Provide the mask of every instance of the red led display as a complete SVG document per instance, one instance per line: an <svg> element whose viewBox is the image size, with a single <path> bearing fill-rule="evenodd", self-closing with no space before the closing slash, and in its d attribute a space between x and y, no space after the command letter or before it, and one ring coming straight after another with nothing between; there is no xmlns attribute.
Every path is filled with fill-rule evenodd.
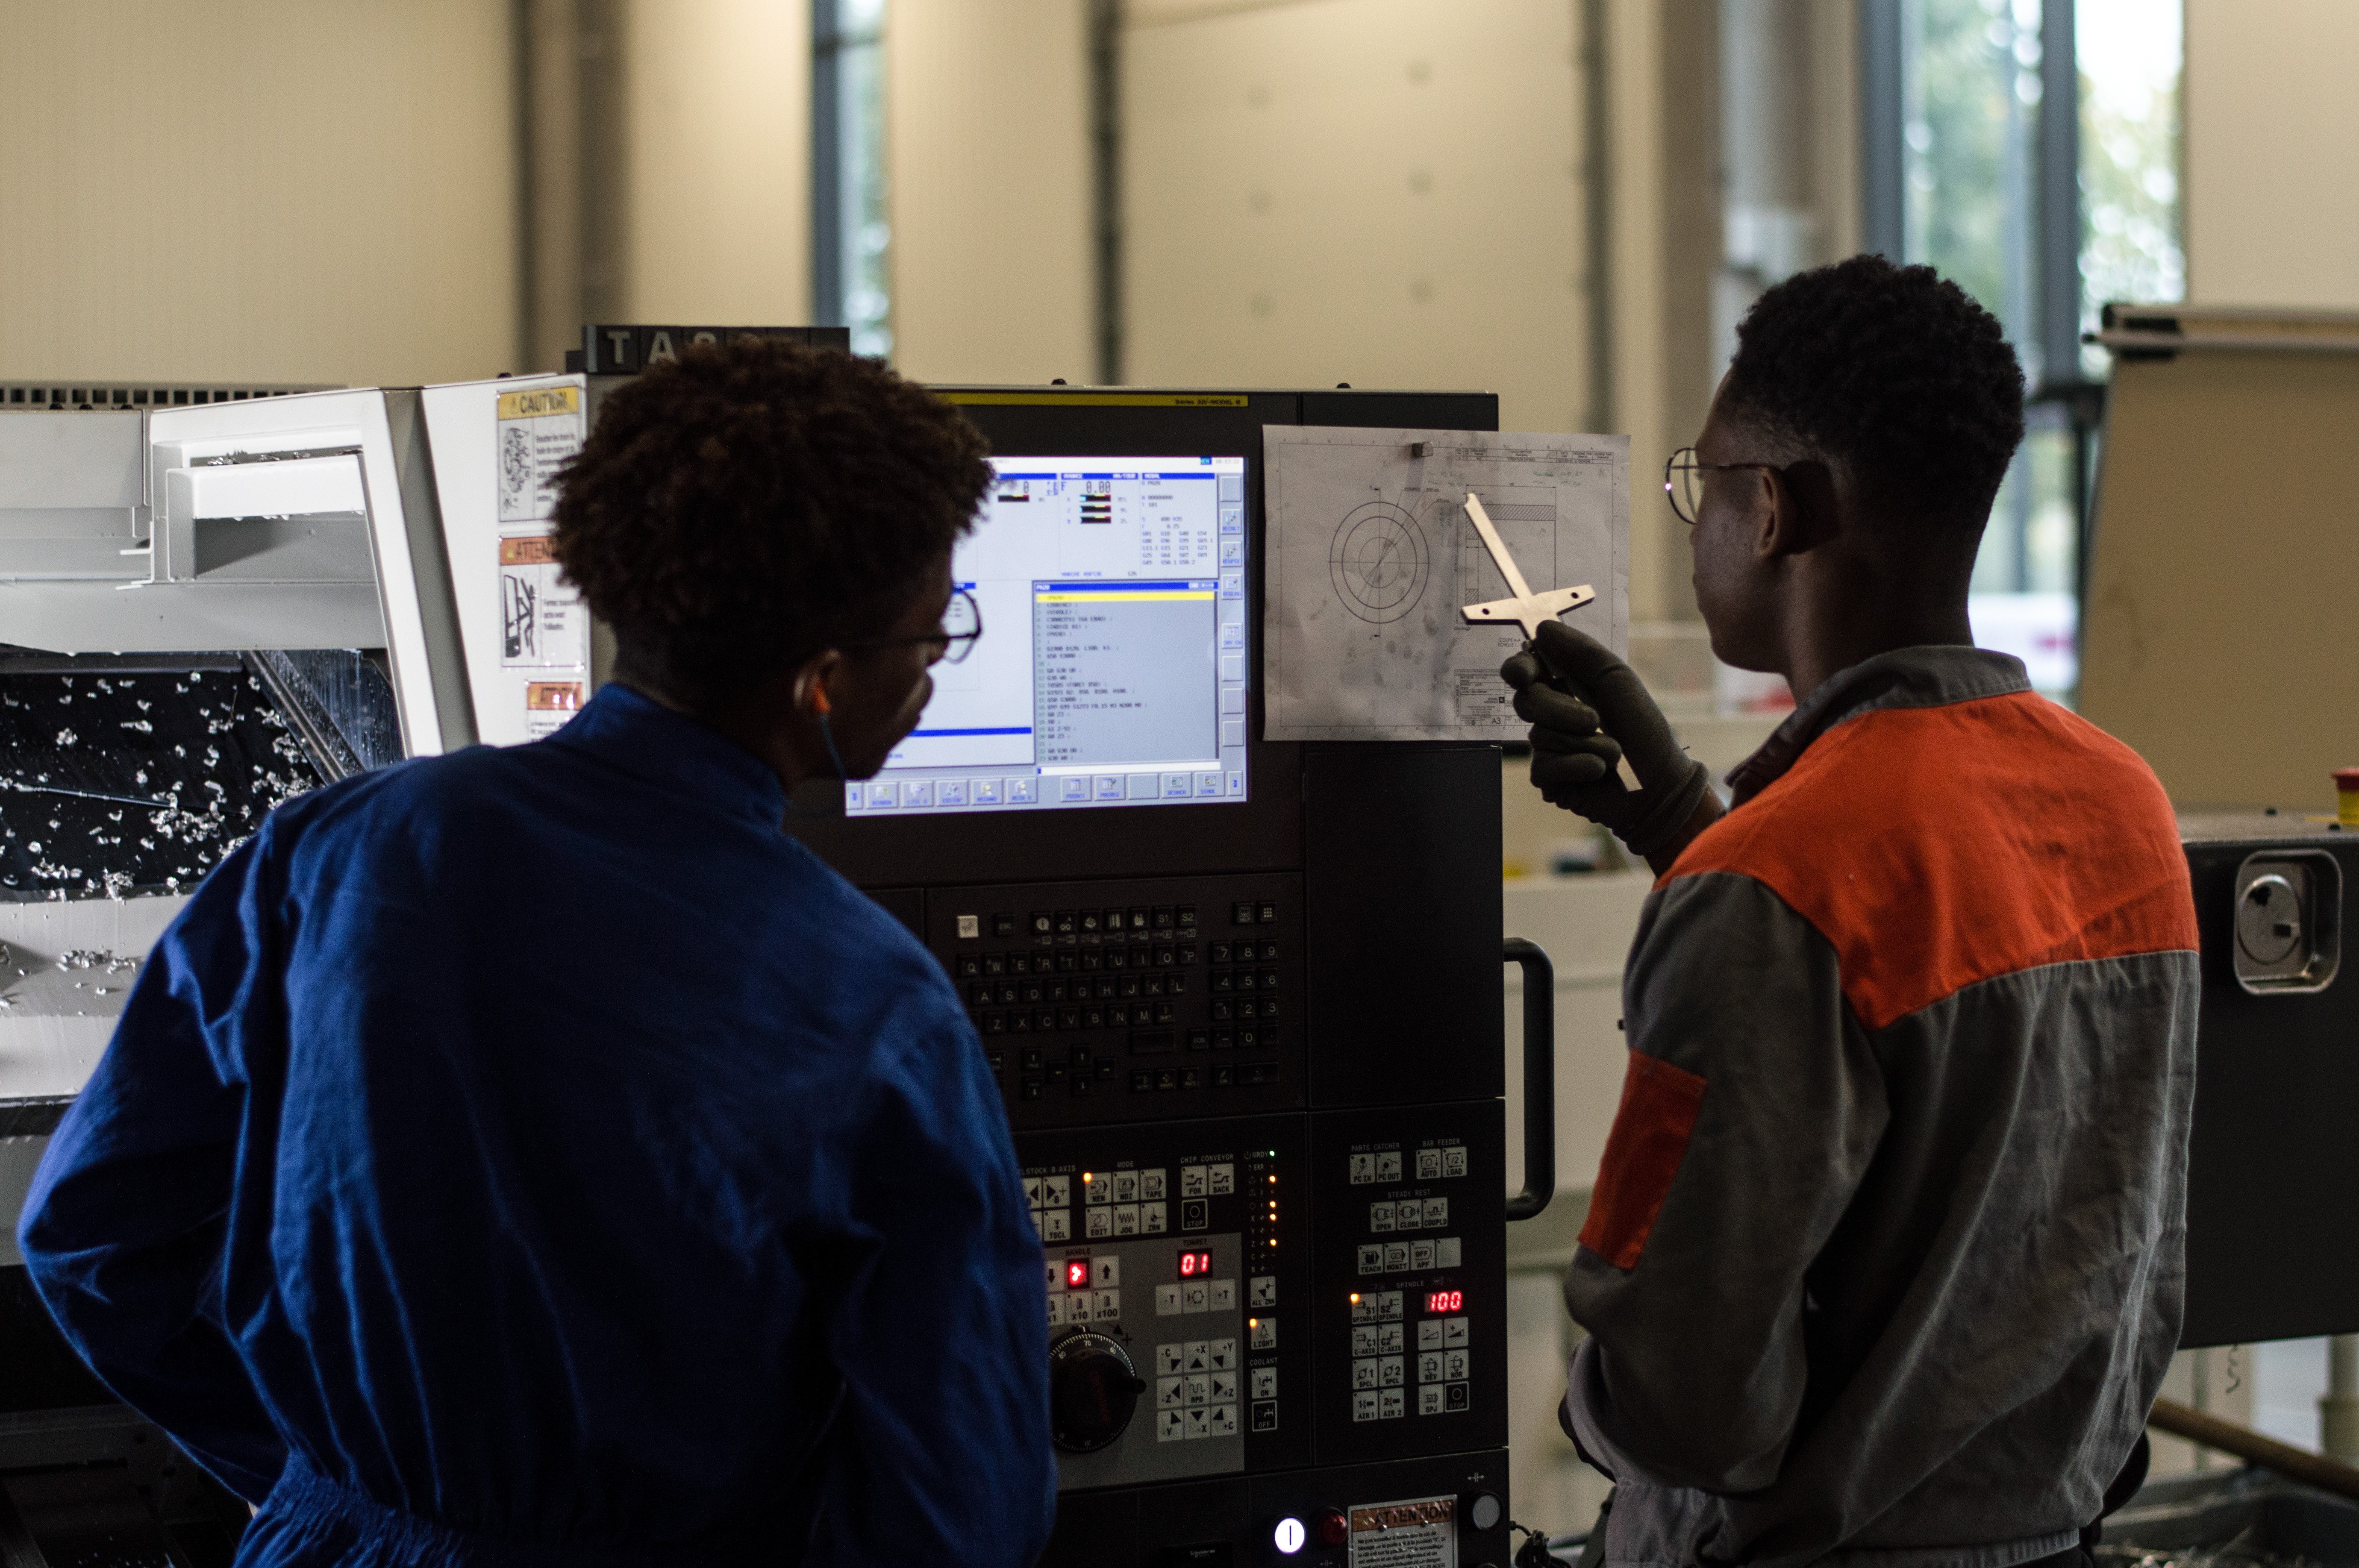
<svg viewBox="0 0 2359 1568"><path fill-rule="evenodd" d="M1179 1254L1178 1271L1181 1279L1209 1275L1212 1270L1212 1253L1208 1250L1183 1251Z"/></svg>
<svg viewBox="0 0 2359 1568"><path fill-rule="evenodd" d="M1425 1310L1430 1314L1457 1313L1463 1308L1463 1291L1453 1290L1430 1292Z"/></svg>
<svg viewBox="0 0 2359 1568"><path fill-rule="evenodd" d="M1077 1290L1088 1288L1091 1277L1091 1267L1088 1259L1069 1260L1065 1267L1066 1284L1068 1289Z"/></svg>

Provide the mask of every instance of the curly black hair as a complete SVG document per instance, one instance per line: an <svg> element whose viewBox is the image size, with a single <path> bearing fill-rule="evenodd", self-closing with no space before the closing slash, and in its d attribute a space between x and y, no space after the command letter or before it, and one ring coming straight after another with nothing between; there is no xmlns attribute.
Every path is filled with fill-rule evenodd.
<svg viewBox="0 0 2359 1568"><path fill-rule="evenodd" d="M874 361L785 341L749 338L691 350L609 394L585 445L561 473L552 550L594 614L613 626L625 665L689 697L734 693L900 611L928 568L969 529L992 478L984 438L956 408Z"/></svg>
<svg viewBox="0 0 2359 1568"><path fill-rule="evenodd" d="M2024 431L2024 375L2000 320L1928 265L1897 265L1880 255L1864 254L1790 276L1761 294L1737 330L1738 347L1719 398L1724 412L1784 448L1817 455L1847 470L1887 524L1926 522L1976 539Z"/></svg>

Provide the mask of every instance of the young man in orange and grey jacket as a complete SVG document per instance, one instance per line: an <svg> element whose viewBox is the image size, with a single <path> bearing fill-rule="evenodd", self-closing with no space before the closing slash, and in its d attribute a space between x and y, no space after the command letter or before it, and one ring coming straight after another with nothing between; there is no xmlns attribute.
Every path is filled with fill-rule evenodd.
<svg viewBox="0 0 2359 1568"><path fill-rule="evenodd" d="M1973 648L1965 596L1983 524L2023 431L2021 372L1996 320L1930 270L1863 256L1780 283L1755 305L1701 435L1666 476L1693 534L1697 600L1722 661L1788 678L1798 708L1732 779L1725 813L1632 672L1598 643L1558 624L1505 669L1533 730L1533 781L1551 801L1610 827L1658 871L1625 977L1629 1073L1564 1295L1589 1336L1571 1361L1564 1422L1586 1457L1617 1482L1591 1563L1961 1568L2082 1561L2082 1532L2143 1474L2142 1426L2179 1335L2182 1292L2183 1189L2198 1005L2195 917L2171 810L2151 772L2125 747L2031 690L2017 659ZM1625 789L1613 764L1625 754L1640 787Z"/></svg>

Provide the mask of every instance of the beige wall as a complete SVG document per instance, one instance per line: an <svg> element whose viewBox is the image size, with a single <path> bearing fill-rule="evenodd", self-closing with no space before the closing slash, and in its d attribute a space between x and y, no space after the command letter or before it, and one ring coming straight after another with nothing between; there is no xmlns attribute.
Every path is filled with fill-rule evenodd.
<svg viewBox="0 0 2359 1568"><path fill-rule="evenodd" d="M797 326L810 319L810 20L808 0L629 0L623 13L624 207L615 303L625 320Z"/></svg>
<svg viewBox="0 0 2359 1568"><path fill-rule="evenodd" d="M1084 0L895 0L887 17L887 106L891 177L894 358L903 373L929 381L1086 382L1096 375L1092 247L1086 15Z"/></svg>
<svg viewBox="0 0 2359 1568"><path fill-rule="evenodd" d="M511 367L518 343L509 7L496 0L0 0L0 377L393 384L486 375Z"/></svg>
<svg viewBox="0 0 2359 1568"><path fill-rule="evenodd" d="M2348 63L2359 55L2359 8L2343 0L2186 0L2186 215L2190 297L2204 304L2359 308L2359 201L2353 200L2354 178L2359 177L2359 96L2349 91Z"/></svg>
<svg viewBox="0 0 2359 1568"><path fill-rule="evenodd" d="M1500 394L1503 428L1551 431L1576 429L1587 396L1573 5L1560 0L1472 0L1444 7L1410 0L1326 0L1133 26L1125 38L1125 245L1129 316L1129 381L1493 389Z"/></svg>

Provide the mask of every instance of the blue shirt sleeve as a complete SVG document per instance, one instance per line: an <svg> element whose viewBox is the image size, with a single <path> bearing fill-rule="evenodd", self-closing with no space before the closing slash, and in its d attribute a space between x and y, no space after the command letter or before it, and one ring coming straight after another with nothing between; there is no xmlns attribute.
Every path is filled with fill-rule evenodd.
<svg viewBox="0 0 2359 1568"><path fill-rule="evenodd" d="M243 1033L278 1016L266 910L258 893L264 855L257 837L217 867L166 933L136 982L108 1051L58 1130L38 1172L19 1224L19 1246L39 1294L69 1341L117 1397L156 1422L234 1492L257 1503L277 1481L287 1448L255 1390L225 1320L223 1269L246 1088L239 1064Z"/></svg>
<svg viewBox="0 0 2359 1568"><path fill-rule="evenodd" d="M826 1336L843 1389L809 1563L813 1565L957 1561L975 1568L1029 1568L1045 1546L1054 1517L1056 1473L1049 1431L1044 1254L1028 1217L997 1090L965 1021L951 1012L936 1028L886 1056L874 1081L875 1104L859 1134L848 1197L855 1221L878 1241L834 1304Z"/></svg>

